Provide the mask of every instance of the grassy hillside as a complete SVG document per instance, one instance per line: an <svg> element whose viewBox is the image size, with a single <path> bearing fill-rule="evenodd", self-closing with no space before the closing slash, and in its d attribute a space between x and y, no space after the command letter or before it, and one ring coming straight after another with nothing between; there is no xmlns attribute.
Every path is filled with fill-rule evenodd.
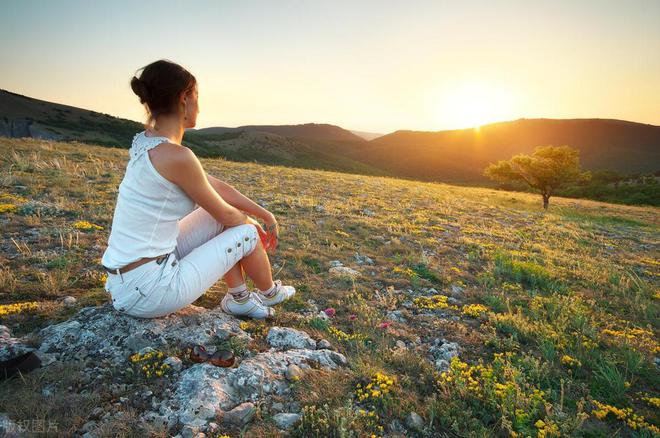
<svg viewBox="0 0 660 438"><path fill-rule="evenodd" d="M483 170L489 163L508 158L517 153L531 153L536 146L568 144L580 150L583 167L593 171L613 171L628 177L660 171L660 127L617 120L585 119L566 120L544 119L520 120L486 125L477 130L471 129L432 132L412 131L399 131L367 141L361 135L371 137L371 133L355 133L335 125L311 123L292 125L247 125L234 128L220 127L187 130L182 143L201 157L219 157L239 161L348 172L366 175L391 176L416 180L487 186L493 186L483 175ZM30 137L79 142L129 149L133 134L144 128L140 123L70 106L45 101L0 89L0 135L11 137ZM565 193L577 197L633 204L655 205L658 188L649 186L613 188L593 183L587 186L570 187Z"/></svg>
<svg viewBox="0 0 660 438"><path fill-rule="evenodd" d="M307 124L285 125L246 125L233 128L221 127L202 128L194 131L205 134L216 134L220 133L241 131L264 132L286 137L306 139L305 138L324 140L354 141L359 142L366 142L364 138L352 132L335 125L328 124L306 123Z"/></svg>
<svg viewBox="0 0 660 438"><path fill-rule="evenodd" d="M508 158L517 153L532 153L537 146L554 145L567 145L579 149L582 165L589 170L611 170L623 173L652 173L658 170L660 159L660 126L649 125L618 120L596 119L521 119L515 121L496 123L482 126L478 129L469 129L432 132L414 131L398 131L370 141L367 147L356 149L349 156L388 170L397 175L432 181L477 182L487 181L482 172L489 163Z"/></svg>
<svg viewBox="0 0 660 438"><path fill-rule="evenodd" d="M302 406L303 422L292 432L296 437L333 436L384 435L416 412L428 429L418 436L582 436L586 437L653 436L660 424L658 382L659 210L556 197L546 214L536 196L438 184L202 158L206 170L233 185L274 213L280 222L281 240L278 250L270 256L275 275L298 289L295 299L281 307L274 322L244 322L257 341L249 350L260 348L267 325L295 326L317 337L328 337L349 360L349 371L311 370L296 386L292 397ZM59 299L68 294L78 298L78 307L107 302L99 261L106 244L117 192L127 161L126 150L80 144L0 137L0 220L3 229L0 256L0 322L19 334L66 318L78 309L64 306ZM61 377L33 373L0 386L0 412L22 412L29 406L42 411L47 403L40 395L42 386ZM230 436L279 436L272 423L263 419ZM76 416L61 410L61 427L79 428L85 421L81 398ZM195 304L216 307L226 287L221 281ZM356 277L336 276L327 271L334 259L360 272ZM337 312L329 319L301 317L313 304ZM100 407L117 401L108 388L99 387ZM443 365L455 343L459 356Z"/></svg>

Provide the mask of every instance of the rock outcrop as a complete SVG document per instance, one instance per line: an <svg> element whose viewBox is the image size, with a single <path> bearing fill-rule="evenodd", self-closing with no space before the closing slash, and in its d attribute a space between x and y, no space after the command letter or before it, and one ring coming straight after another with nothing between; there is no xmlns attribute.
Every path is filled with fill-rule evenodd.
<svg viewBox="0 0 660 438"><path fill-rule="evenodd" d="M40 341L39 347L32 347L11 336L8 330L0 330L0 353L13 356L16 350L26 351L35 350L45 367L57 362L82 360L88 367L87 371L94 384L131 389L132 380L107 382L102 379L109 374L121 380L122 372L108 370L123 370L131 367L130 356L136 353L144 354L150 351L164 352L164 363L169 364L166 388L160 394L151 394L151 409L140 412L140 418L147 422L164 424L173 432L184 430L208 431L210 426L220 422L241 427L254 417L254 406L274 396L284 396L290 392L291 369L300 370L299 375L311 367L335 369L346 365L346 357L330 349L317 349L317 342L303 331L285 327L272 327L266 337L270 350L254 353L246 348L232 368L217 367L209 363L193 363L183 357L186 347L196 344L204 345L211 352L226 341L248 343L253 340L240 326L240 320L217 309L210 310L192 305L168 316L152 319L138 318L116 312L109 302L99 307L83 307L69 320L43 328L38 333ZM297 417L295 412L278 420L281 427L289 427Z"/></svg>

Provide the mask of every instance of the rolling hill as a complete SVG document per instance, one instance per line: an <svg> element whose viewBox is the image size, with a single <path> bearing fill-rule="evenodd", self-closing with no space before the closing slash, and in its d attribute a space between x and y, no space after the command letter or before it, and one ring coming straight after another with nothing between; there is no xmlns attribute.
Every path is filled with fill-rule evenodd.
<svg viewBox="0 0 660 438"><path fill-rule="evenodd" d="M402 177L416 180L476 184L488 183L482 172L489 163L508 158L517 153L531 153L536 146L565 144L579 149L583 167L589 170L610 170L625 174L655 172L660 170L660 126L610 119L520 119L514 121L495 123L472 129L436 131L417 131L401 130L367 140L373 134L347 130L332 124L309 123L294 125L248 125L236 127L212 127L200 129L188 129L182 143L204 157L221 157L236 161L247 161L375 175ZM36 99L0 89L0 134L9 137L33 137L64 141L75 140L86 143L115 147L128 148L134 133L144 129L141 123L71 106Z"/></svg>
<svg viewBox="0 0 660 438"><path fill-rule="evenodd" d="M533 152L534 147L548 145L569 145L579 150L583 167L590 170L612 170L624 173L645 173L660 170L660 126L606 119L522 119L514 121L497 123L482 126L478 129L466 129L431 132L413 131L397 131L368 142L368 146L346 152L351 157L389 171L396 175L431 181L482 182L487 180L482 174L483 170L489 163L508 158L515 154Z"/></svg>

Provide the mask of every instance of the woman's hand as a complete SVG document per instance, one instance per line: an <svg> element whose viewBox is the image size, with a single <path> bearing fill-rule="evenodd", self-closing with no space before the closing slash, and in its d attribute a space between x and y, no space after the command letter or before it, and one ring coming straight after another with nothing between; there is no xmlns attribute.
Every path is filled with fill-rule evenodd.
<svg viewBox="0 0 660 438"><path fill-rule="evenodd" d="M260 239L265 248L266 248L266 244L268 237L267 233L266 233L260 223L247 214L247 218L245 223L250 224L252 224L256 226Z"/></svg>
<svg viewBox="0 0 660 438"><path fill-rule="evenodd" d="M268 212L270 213L263 218L266 225L266 231L267 239L266 249L272 249L273 251L276 249L278 242L278 233L279 233L277 221L272 213Z"/></svg>

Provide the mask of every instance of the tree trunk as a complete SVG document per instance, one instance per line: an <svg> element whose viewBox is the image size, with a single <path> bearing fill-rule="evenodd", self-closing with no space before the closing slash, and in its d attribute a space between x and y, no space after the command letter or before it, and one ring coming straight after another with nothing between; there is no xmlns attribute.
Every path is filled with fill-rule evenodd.
<svg viewBox="0 0 660 438"><path fill-rule="evenodd" d="M543 207L546 211L548 208L550 195L546 194L542 194L543 200Z"/></svg>

